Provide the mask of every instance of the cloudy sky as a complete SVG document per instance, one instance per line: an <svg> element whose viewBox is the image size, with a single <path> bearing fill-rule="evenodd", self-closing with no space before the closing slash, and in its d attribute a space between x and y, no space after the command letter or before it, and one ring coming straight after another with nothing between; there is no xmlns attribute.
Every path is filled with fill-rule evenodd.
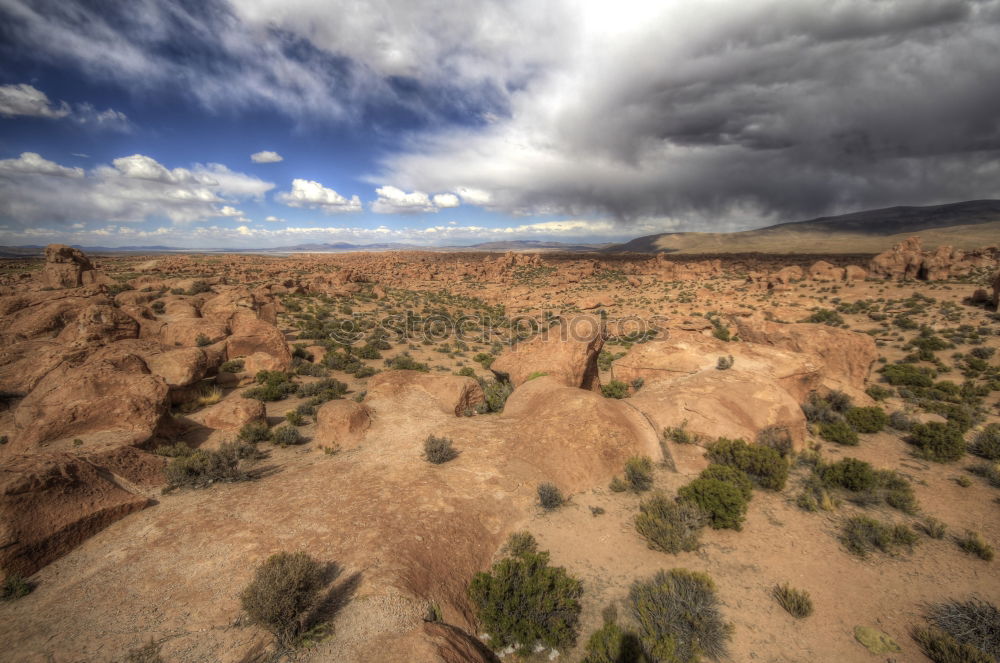
<svg viewBox="0 0 1000 663"><path fill-rule="evenodd" d="M462 244L503 239L615 240L671 230L725 231L875 207L928 204L1000 196L1000 0L550 0L128 0L0 0L0 244L78 243L87 245L272 246L311 242Z"/></svg>

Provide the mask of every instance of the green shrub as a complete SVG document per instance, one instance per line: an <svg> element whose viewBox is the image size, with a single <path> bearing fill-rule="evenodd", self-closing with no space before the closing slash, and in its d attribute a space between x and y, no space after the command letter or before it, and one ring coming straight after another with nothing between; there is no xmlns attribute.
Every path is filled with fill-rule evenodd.
<svg viewBox="0 0 1000 663"><path fill-rule="evenodd" d="M837 486L855 492L872 491L879 482L875 471L871 464L854 458L845 458L839 461L826 465L817 466L817 472L823 483L829 486Z"/></svg>
<svg viewBox="0 0 1000 663"><path fill-rule="evenodd" d="M325 401L339 399L348 391L348 385L333 378L325 378L309 383L304 383L298 386L296 392L299 397L310 398L318 396L322 397Z"/></svg>
<svg viewBox="0 0 1000 663"><path fill-rule="evenodd" d="M473 361L481 364L484 369L489 369L495 359L493 355L485 353L478 353L473 357Z"/></svg>
<svg viewBox="0 0 1000 663"><path fill-rule="evenodd" d="M960 643L947 633L939 629L931 627L916 627L911 631L911 636L917 643L923 653L934 663L996 663L996 659L985 654L972 646Z"/></svg>
<svg viewBox="0 0 1000 663"><path fill-rule="evenodd" d="M652 663L645 654L637 634L620 626L614 621L606 620L600 629L594 632L587 641L584 657L580 663Z"/></svg>
<svg viewBox="0 0 1000 663"><path fill-rule="evenodd" d="M974 436L970 451L974 454L992 461L996 461L1000 460L1000 424L992 422Z"/></svg>
<svg viewBox="0 0 1000 663"><path fill-rule="evenodd" d="M730 483L740 489L741 493L748 502L751 499L752 495L753 484L748 475L743 471L731 466L719 464L711 464L699 474L699 478L706 479L714 479Z"/></svg>
<svg viewBox="0 0 1000 663"><path fill-rule="evenodd" d="M776 585L772 590L772 595L783 609L796 618L803 618L812 614L813 610L813 605L808 592L792 588L787 583L782 585Z"/></svg>
<svg viewBox="0 0 1000 663"><path fill-rule="evenodd" d="M612 380L607 384L601 386L601 391L603 396L607 398L622 399L629 397L628 385L625 382L616 380Z"/></svg>
<svg viewBox="0 0 1000 663"><path fill-rule="evenodd" d="M195 340L197 347L204 347L212 344L212 340L204 334L198 334Z"/></svg>
<svg viewBox="0 0 1000 663"><path fill-rule="evenodd" d="M888 422L888 417L882 408L876 407L854 407L845 412L845 417L848 424L855 430L860 433L872 434L877 433L884 429Z"/></svg>
<svg viewBox="0 0 1000 663"><path fill-rule="evenodd" d="M285 413L285 419L288 424L292 426L301 426L306 423L306 419L302 412L297 409L296 410L292 410Z"/></svg>
<svg viewBox="0 0 1000 663"><path fill-rule="evenodd" d="M620 477L614 476L609 484L609 489L613 492L624 492L629 489L629 485Z"/></svg>
<svg viewBox="0 0 1000 663"><path fill-rule="evenodd" d="M917 422L908 414L902 411L895 411L889 416L888 425L895 430L906 432L910 430Z"/></svg>
<svg viewBox="0 0 1000 663"><path fill-rule="evenodd" d="M748 501L738 486L728 482L709 478L699 478L684 486L678 492L679 498L696 504L709 515L709 525L715 529L722 529L726 528L739 530L747 512Z"/></svg>
<svg viewBox="0 0 1000 663"><path fill-rule="evenodd" d="M892 364L881 368L883 377L890 385L896 386L929 387L933 386L933 381L935 374L932 370L910 364Z"/></svg>
<svg viewBox="0 0 1000 663"><path fill-rule="evenodd" d="M158 455L172 458L190 455L194 450L184 442L179 441L170 445L160 445L155 449L155 453Z"/></svg>
<svg viewBox="0 0 1000 663"><path fill-rule="evenodd" d="M553 510L561 506L565 503L565 499L558 487L552 483L545 482L538 485L537 490L540 505L547 510Z"/></svg>
<svg viewBox="0 0 1000 663"><path fill-rule="evenodd" d="M908 441L918 448L918 455L923 458L937 462L948 462L960 459L965 454L965 442L961 432L958 428L950 424L932 421L924 424L917 424L911 429Z"/></svg>
<svg viewBox="0 0 1000 663"><path fill-rule="evenodd" d="M844 324L844 320L840 314L833 310L820 308L801 322L824 324L830 326L838 327Z"/></svg>
<svg viewBox="0 0 1000 663"><path fill-rule="evenodd" d="M194 450L188 455L175 457L164 469L168 490L182 487L203 488L218 482L229 482L247 480L250 476L242 467L241 460L254 460L260 456L254 444L240 443L223 443L218 450Z"/></svg>
<svg viewBox="0 0 1000 663"><path fill-rule="evenodd" d="M526 531L510 533L508 540L504 547L506 554L510 556L521 556L528 553L533 553L537 552L537 543L533 535Z"/></svg>
<svg viewBox="0 0 1000 663"><path fill-rule="evenodd" d="M275 637L280 646L287 647L293 645L297 636L308 627L304 620L308 612L316 603L323 585L323 570L321 565L302 551L293 553L284 552L273 555L257 568L253 579L240 595L242 608L253 622L269 630Z"/></svg>
<svg viewBox="0 0 1000 663"><path fill-rule="evenodd" d="M635 526L638 533L645 537L650 548L664 552L674 554L684 551L692 551L698 548L701 529L707 524L707 514L696 504L690 502L672 500L662 493L656 493L639 504L639 512L635 519Z"/></svg>
<svg viewBox="0 0 1000 663"><path fill-rule="evenodd" d="M819 431L820 437L828 441L847 446L855 446L859 444L859 438L857 433L845 420L839 419L838 420L821 424Z"/></svg>
<svg viewBox="0 0 1000 663"><path fill-rule="evenodd" d="M451 460L458 456L458 452L453 446L452 440L447 438L431 435L424 441L424 456L427 461L433 464L442 464Z"/></svg>
<svg viewBox="0 0 1000 663"><path fill-rule="evenodd" d="M922 530L931 538L940 540L943 539L947 529L945 523L933 517L925 517L917 526Z"/></svg>
<svg viewBox="0 0 1000 663"><path fill-rule="evenodd" d="M280 447L293 446L301 445L308 441L296 427L286 425L275 429L272 433L272 440L274 444Z"/></svg>
<svg viewBox="0 0 1000 663"><path fill-rule="evenodd" d="M229 360L221 364L219 368L220 372L237 373L244 371L244 359L235 359L233 360Z"/></svg>
<svg viewBox="0 0 1000 663"><path fill-rule="evenodd" d="M653 464L651 458L644 456L636 456L628 459L625 464L624 471L625 482L630 489L636 492L642 492L650 489L653 484Z"/></svg>
<svg viewBox="0 0 1000 663"><path fill-rule="evenodd" d="M876 549L886 553L894 553L897 548L904 547L911 549L918 540L917 535L906 524L890 524L881 522L866 516L855 516L847 519L843 527L841 540L849 551L864 558L870 552Z"/></svg>
<svg viewBox="0 0 1000 663"><path fill-rule="evenodd" d="M472 367L468 366L464 366L456 373L458 376L474 378L476 377L475 371Z"/></svg>
<svg viewBox="0 0 1000 663"><path fill-rule="evenodd" d="M477 573L470 583L468 594L476 610L477 618L490 637L490 645L497 650L516 645L523 656L532 652L537 645L562 649L571 647L575 643L581 607L580 601L583 591L582 582L568 574L563 567L550 567L548 552L521 549L520 553L506 558L493 565L490 571Z"/></svg>
<svg viewBox="0 0 1000 663"><path fill-rule="evenodd" d="M791 453L793 447L791 434L787 427L777 425L773 425L760 430L757 435L755 441L758 446L767 447L771 448L777 451L781 456L786 457Z"/></svg>
<svg viewBox="0 0 1000 663"><path fill-rule="evenodd" d="M789 463L779 452L772 448L755 445L748 445L744 440L732 440L721 438L707 446L707 457L710 462L732 466L743 471L760 487L771 490L782 490L787 480L789 469Z"/></svg>
<svg viewBox="0 0 1000 663"><path fill-rule="evenodd" d="M716 369L719 370L727 370L731 368L734 364L734 359L732 355L727 356L721 356L717 358Z"/></svg>
<svg viewBox="0 0 1000 663"><path fill-rule="evenodd" d="M18 573L14 572L7 575L0 587L0 600L8 601L18 599L30 594L33 589L31 583Z"/></svg>
<svg viewBox="0 0 1000 663"><path fill-rule="evenodd" d="M238 434L238 439L248 443L255 443L267 441L271 439L271 432L267 423L263 421L252 421L245 424L240 430Z"/></svg>
<svg viewBox="0 0 1000 663"><path fill-rule="evenodd" d="M505 405L507 399L513 391L513 386L510 382L493 380L487 381L480 378L480 385L484 391L485 399L485 403L484 412L501 412Z"/></svg>
<svg viewBox="0 0 1000 663"><path fill-rule="evenodd" d="M659 571L651 579L635 581L630 589L628 602L644 648L653 659L665 663L698 663L703 656L716 660L726 657L731 628L723 619L714 583L706 574L679 569Z"/></svg>
<svg viewBox="0 0 1000 663"><path fill-rule="evenodd" d="M994 554L993 548L986 542L978 532L971 531L967 531L963 537L956 537L956 544L964 551L986 561L992 561Z"/></svg>
<svg viewBox="0 0 1000 663"><path fill-rule="evenodd" d="M386 360L386 364L389 369L396 370L413 370L421 372L429 372L430 368L427 364L415 361L410 355L405 353L395 357L390 360Z"/></svg>
<svg viewBox="0 0 1000 663"><path fill-rule="evenodd" d="M974 597L965 601L952 600L930 605L927 610L927 619L932 626L953 638L959 643L1000 660L1000 609L988 602Z"/></svg>
<svg viewBox="0 0 1000 663"><path fill-rule="evenodd" d="M866 393L873 399L880 402L885 400L893 395L893 390L880 386L882 385L873 384L866 389Z"/></svg>

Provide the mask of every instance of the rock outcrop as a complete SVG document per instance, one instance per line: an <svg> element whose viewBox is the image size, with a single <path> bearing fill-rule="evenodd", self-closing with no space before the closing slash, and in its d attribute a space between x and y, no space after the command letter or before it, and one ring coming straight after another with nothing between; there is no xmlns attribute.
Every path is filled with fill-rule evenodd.
<svg viewBox="0 0 1000 663"><path fill-rule="evenodd" d="M495 360L490 368L501 379L508 380L516 387L523 385L531 376L543 374L554 378L565 386L599 391L600 385L597 363L597 358L604 344L606 333L604 322L598 316L578 316L563 321L514 346Z"/></svg>
<svg viewBox="0 0 1000 663"><path fill-rule="evenodd" d="M893 279L944 280L949 278L967 275L975 268L991 266L996 263L999 251L994 247L967 252L943 245L932 251L924 251L920 237L915 236L907 239L873 258L869 266L869 272L874 278Z"/></svg>
<svg viewBox="0 0 1000 663"><path fill-rule="evenodd" d="M344 450L355 448L362 440L372 421L372 410L366 405L349 400L332 400L322 405L316 412L316 434L314 438L315 443L324 447L338 448Z"/></svg>
<svg viewBox="0 0 1000 663"><path fill-rule="evenodd" d="M101 271L96 269L87 256L80 250L66 245L52 244L45 247L45 264L40 276L42 285L49 288L73 288L114 283L111 279Z"/></svg>

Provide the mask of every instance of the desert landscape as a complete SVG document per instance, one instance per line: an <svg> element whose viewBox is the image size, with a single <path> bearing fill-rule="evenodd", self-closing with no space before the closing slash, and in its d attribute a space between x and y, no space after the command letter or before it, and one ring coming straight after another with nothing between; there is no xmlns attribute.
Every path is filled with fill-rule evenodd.
<svg viewBox="0 0 1000 663"><path fill-rule="evenodd" d="M0 663L1000 663L1000 0L697 0L0 0Z"/></svg>
<svg viewBox="0 0 1000 663"><path fill-rule="evenodd" d="M4 661L366 661L625 660L923 661L929 605L1000 597L993 550L1000 542L1000 383L999 250L926 249L916 236L870 259L770 254L673 257L658 253L424 253L109 255L98 258L66 245L49 245L41 258L6 259L2 265L0 512L6 600L0 603ZM672 637L640 619L635 587L672 568L707 576L714 602ZM308 556L316 567L281 593L305 592L282 625L253 614L247 592L266 560L280 553ZM955 643L981 656L930 660L991 660L997 640L995 622L976 640ZM518 587L517 563L546 573Z"/></svg>

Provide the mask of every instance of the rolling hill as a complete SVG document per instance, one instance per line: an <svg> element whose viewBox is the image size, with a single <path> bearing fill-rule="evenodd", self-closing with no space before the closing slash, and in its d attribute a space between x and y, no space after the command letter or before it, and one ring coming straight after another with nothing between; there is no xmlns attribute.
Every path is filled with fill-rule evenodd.
<svg viewBox="0 0 1000 663"><path fill-rule="evenodd" d="M877 253L910 236L918 234L923 238L925 246L951 245L962 250L1000 244L1000 200L977 200L933 206L917 207L902 206L779 224L754 230L725 233L703 233L695 232L665 233L641 237L609 247L604 251L665 252L688 254L761 252L769 253Z"/></svg>

